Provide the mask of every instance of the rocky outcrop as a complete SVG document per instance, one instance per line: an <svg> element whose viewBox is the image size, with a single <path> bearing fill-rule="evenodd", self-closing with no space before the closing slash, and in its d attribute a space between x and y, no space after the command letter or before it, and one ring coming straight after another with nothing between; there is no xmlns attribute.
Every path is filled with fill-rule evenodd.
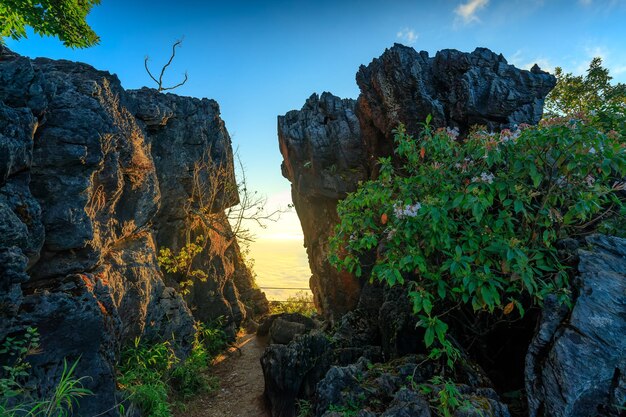
<svg viewBox="0 0 626 417"><path fill-rule="evenodd" d="M329 317L340 316L348 311L356 304L361 283L350 274L339 272L328 264L327 257L329 249L328 240L338 219L336 211L337 200L344 199L348 192L354 191L359 181L367 179L369 175L366 162L366 156L361 140L359 122L355 114L356 101L344 100L324 92L321 97L313 93L300 111L292 111L278 118L278 132L280 149L284 159L282 166L283 175L292 182L292 199L302 226L312 275L310 282L315 302Z"/></svg>
<svg viewBox="0 0 626 417"><path fill-rule="evenodd" d="M401 123L405 125L409 133L416 134L428 114L432 116L432 126L458 128L463 135L474 125L485 125L489 130L496 131L518 124L536 124L541 119L544 99L556 83L554 76L542 71L536 66L530 71L521 70L507 63L504 57L485 48L478 48L470 54L448 49L437 52L433 58L425 51L417 52L412 48L397 44L366 66L361 66L356 76L361 93L358 100L357 113L361 126L363 141L369 156L376 157L391 155L393 147L393 130Z"/></svg>
<svg viewBox="0 0 626 417"><path fill-rule="evenodd" d="M332 366L346 366L355 362L362 357L371 361L380 361L382 357L379 347L371 346L347 346L339 344L334 338L320 331L316 330L309 333L298 336L287 345L279 344L273 344L266 348L261 360L265 383L265 396L269 403L272 417L293 417L296 412L296 404L298 399L312 399L319 381L323 379Z"/></svg>
<svg viewBox="0 0 626 417"><path fill-rule="evenodd" d="M291 417L295 415L295 403L297 398L302 396L301 392L312 393L316 384L323 376L332 364L331 341L322 333L313 333L300 336L288 345L272 345L266 349L261 359L261 364L263 371L265 383L265 394L270 406L272 417Z"/></svg>
<svg viewBox="0 0 626 417"><path fill-rule="evenodd" d="M210 245L194 259L193 268L209 272L211 279L196 281L184 298L196 319L206 322L222 317L232 337L246 315L246 307L242 300L248 302L252 310L266 311L268 307L262 293L252 285L253 279L241 257L239 247L232 234L224 209L238 203L238 197L229 135L219 115L219 106L214 100L202 100L168 94L164 95L152 89L144 89L127 92L129 109L134 113L142 130L146 132L146 140L150 145L156 171L161 197L160 207L153 221L153 228L158 246L178 250L184 246L189 238L185 231L191 231L190 241L208 232L210 236ZM194 224L196 212L209 211L216 226L202 228ZM166 275L166 281L176 287L176 275Z"/></svg>
<svg viewBox="0 0 626 417"><path fill-rule="evenodd" d="M553 298L546 301L538 331L529 348L526 361L526 386L531 417L549 416L554 417L619 416L626 402L626 300L626 239L596 235L587 238L588 248L579 250L578 276L575 283L578 293L572 309L562 306Z"/></svg>
<svg viewBox="0 0 626 417"><path fill-rule="evenodd" d="M356 306L362 282L350 274L337 272L328 262L328 239L337 223L336 203L357 187L359 182L376 176L378 158L393 153L393 130L401 123L405 124L409 133L414 134L430 113L434 127L457 127L463 135L474 124L486 125L488 129L497 130L522 123L536 124L541 117L544 98L555 85L555 78L535 67L532 71L520 70L508 64L504 57L483 48L467 53L451 50L444 50L431 57L424 51L418 53L412 48L396 44L366 66L361 66L356 77L361 93L357 101L341 99L330 94L312 95L301 109L278 117L278 139L284 161L282 166L283 174L292 184L293 201L302 225L312 275L310 283L317 304L328 319L335 320Z"/></svg>
<svg viewBox="0 0 626 417"><path fill-rule="evenodd" d="M164 278L157 261L159 248L180 249L185 243L189 211L185 203L194 200L194 185L217 191L209 209L220 224L225 224L222 211L237 202L230 141L216 102L159 93L153 90L124 91L116 77L84 64L22 57L0 48L0 250L0 341L9 336L19 337L28 326L37 328L41 336L42 353L28 358L33 366L33 379L29 382L41 396L49 393L61 374L64 359L71 362L81 358L75 374L89 377L84 384L96 394L83 399L78 415L117 415L115 404L115 360L121 346L136 337L157 341L173 338L182 354L191 347L194 320L210 321L225 316L227 328L234 330L246 316L245 302L262 301L242 260L237 244L226 229L212 235L193 266L208 272L208 278L182 299L175 274ZM219 185L211 181L215 167L221 167L224 174ZM195 178L194 165L203 161L208 169Z"/></svg>
<svg viewBox="0 0 626 417"><path fill-rule="evenodd" d="M415 415L436 416L435 405L438 392L445 387L441 384L433 384L432 378L441 373L441 364L428 360L426 355L405 355L389 360L383 349L362 338L349 339L339 328L334 334L324 334L317 331L296 338L287 345L269 345L261 359L265 380L265 394L271 406L272 417L290 417L297 414L299 399L310 401L315 416L340 416L344 414L370 416L411 416ZM454 370L447 369L447 373L452 373L459 394L457 399L466 405L458 410L456 416L479 416L481 411L500 417L510 417L507 406L502 403L495 391L491 382L481 369L466 358L457 365Z"/></svg>

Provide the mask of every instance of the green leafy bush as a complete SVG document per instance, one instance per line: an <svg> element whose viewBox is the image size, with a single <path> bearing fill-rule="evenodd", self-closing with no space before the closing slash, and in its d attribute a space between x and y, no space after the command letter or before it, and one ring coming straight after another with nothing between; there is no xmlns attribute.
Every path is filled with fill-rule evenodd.
<svg viewBox="0 0 626 417"><path fill-rule="evenodd" d="M462 399L459 391L455 383L451 380L436 375L431 381L431 384L420 384L413 387L418 389L420 393L430 398L431 402L442 417L452 417L455 410L460 409L471 410L471 403L466 399Z"/></svg>
<svg viewBox="0 0 626 417"><path fill-rule="evenodd" d="M226 335L217 325L210 326L200 323L196 323L196 332L191 351L188 357L181 361L176 355L174 347L170 341L154 344L143 343L138 337L133 344L123 350L121 360L118 366L118 385L125 394L127 399L124 403L123 407L129 404L138 409L144 414L153 417L168 417L172 415L172 403L178 400L185 400L201 392L210 392L217 389L217 380L207 373L212 359L226 347Z"/></svg>
<svg viewBox="0 0 626 417"><path fill-rule="evenodd" d="M173 367L178 360L169 342L152 345L143 344L138 337L133 345L123 350L118 368L118 386L126 395L132 405L147 415L158 417L166 417L171 416L171 409L168 400L168 377Z"/></svg>
<svg viewBox="0 0 626 417"><path fill-rule="evenodd" d="M196 237L195 242L189 242L177 252L172 252L171 248L161 248L157 259L160 267L167 273L181 274L182 277L179 281L179 292L184 295L188 294L196 279L202 282L206 282L208 275L204 270L193 267L193 262L196 256L200 254L206 247L208 240L202 234Z"/></svg>
<svg viewBox="0 0 626 417"><path fill-rule="evenodd" d="M401 125L395 133L396 164L389 158L380 158L380 178L364 183L337 206L340 221L332 238L330 261L339 269L392 285L406 285L420 325L425 329L424 342L434 359L445 356L450 367L459 357L459 352L447 336L446 315L468 304L474 311L499 312L505 317L516 311L523 316L528 299L539 303L549 294L556 294L563 303L568 301L568 273L559 259L555 245L558 240L571 236L582 236L602 228L607 220L617 218L624 224L623 179L626 174L626 151L623 132L605 132L581 119L547 119L538 127L521 126L515 131L505 130L500 133L490 133L478 127L462 141L457 131L448 129L431 130L429 116L418 139L411 137Z"/></svg>
<svg viewBox="0 0 626 417"><path fill-rule="evenodd" d="M270 314L291 313L298 313L308 317L310 317L317 313L313 300L312 294L304 291L298 291L294 296L288 297L285 302L270 302Z"/></svg>
<svg viewBox="0 0 626 417"><path fill-rule="evenodd" d="M92 395L91 391L83 387L82 382L85 377L75 378L74 373L79 360L75 361L70 367L64 358L62 375L59 381L50 397L41 399L33 397L31 393L23 387L22 382L29 378L30 365L26 360L27 356L38 353L40 343L39 334L35 328L29 327L21 338L7 337L0 347L0 355L5 355L8 359L7 364L3 365L0 374L0 416L7 417L21 416L36 417L64 417L72 415L74 410L78 405L78 400L85 396Z"/></svg>

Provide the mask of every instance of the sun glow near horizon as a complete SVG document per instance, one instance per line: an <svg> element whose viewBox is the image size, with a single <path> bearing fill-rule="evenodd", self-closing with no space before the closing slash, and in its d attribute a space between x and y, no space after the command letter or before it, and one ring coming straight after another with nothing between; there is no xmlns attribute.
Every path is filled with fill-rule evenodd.
<svg viewBox="0 0 626 417"><path fill-rule="evenodd" d="M278 212L271 220L262 221L262 227L258 222L249 220L244 222L244 227L248 229L256 240L298 240L303 241L304 237L298 215L293 207L290 189L287 188L277 193L267 196L264 206L264 213L269 213Z"/></svg>
<svg viewBox="0 0 626 417"><path fill-rule="evenodd" d="M267 197L264 209L264 213L271 213L277 210L281 213L272 221L264 221L264 228L254 221L247 221L243 226L249 229L254 238L249 245L249 256L253 261L257 284L266 294L268 299L283 301L295 295L304 288L309 288L309 279L311 275L306 250L304 246L304 237L298 215L293 207L290 189L285 189Z"/></svg>

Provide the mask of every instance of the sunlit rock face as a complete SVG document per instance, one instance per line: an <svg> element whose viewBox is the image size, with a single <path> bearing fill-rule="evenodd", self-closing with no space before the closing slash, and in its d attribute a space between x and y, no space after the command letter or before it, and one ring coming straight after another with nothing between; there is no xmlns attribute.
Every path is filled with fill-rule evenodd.
<svg viewBox="0 0 626 417"><path fill-rule="evenodd" d="M157 341L174 338L184 354L192 342L194 320L212 321L223 315L227 329L234 330L246 316L245 300L264 301L255 288L235 240L213 237L193 266L207 270L208 279L182 298L176 276L163 277L157 259L159 248L180 249L184 244L189 211L185 209L195 184L206 190L219 188L210 210L223 220L223 209L237 203L230 139L215 101L161 94L153 90L124 91L116 76L79 63L22 57L0 48L0 340L23 333L27 326L36 327L41 335L42 352L32 358L34 378L31 383L42 394L49 392L61 375L63 358L71 362L81 357L75 375L89 377L84 384L96 394L83 399L78 416L115 415L115 361L121 346L136 337ZM219 186L210 181L210 172L193 180L194 165L203 158L211 166L221 166L226 174Z"/></svg>
<svg viewBox="0 0 626 417"><path fill-rule="evenodd" d="M338 221L336 203L357 188L358 182L377 176L377 158L393 154L393 130L401 123L405 124L409 133L415 134L430 113L433 127L457 127L463 136L473 124L485 125L489 129L498 130L522 123L535 124L540 120L545 97L555 85L555 78L537 68L527 71L508 65L504 57L483 48L467 53L444 49L431 58L426 52L396 44L366 66L361 66L356 76L361 93L357 101L338 98L329 93L311 96L301 110L278 117L278 137L283 160L283 175L292 182L292 197L302 225L312 274L310 283L317 304L328 318L335 320L357 305L361 284L359 280L347 273L338 273L328 262L328 239Z"/></svg>

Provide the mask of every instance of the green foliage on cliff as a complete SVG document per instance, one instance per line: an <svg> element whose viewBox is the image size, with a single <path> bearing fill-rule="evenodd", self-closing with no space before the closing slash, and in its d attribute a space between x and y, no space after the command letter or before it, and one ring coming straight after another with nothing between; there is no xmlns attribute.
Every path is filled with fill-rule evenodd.
<svg viewBox="0 0 626 417"><path fill-rule="evenodd" d="M29 0L0 0L0 39L7 37L18 40L26 37L26 26L32 27L37 34L44 36L57 36L65 46L73 48L83 48L95 45L99 42L99 37L86 22L86 17L94 5L98 5L101 0L43 0L39 1Z"/></svg>
<svg viewBox="0 0 626 417"><path fill-rule="evenodd" d="M79 398L93 394L90 390L84 388L82 384L84 377L77 378L73 375L79 360L70 365L64 359L62 374L52 394L44 399L37 398L22 385L28 379L30 366L26 357L37 353L40 348L39 334L36 329L29 327L21 338L7 337L0 346L0 357L7 359L0 371L0 416L5 417L27 416L32 417L64 417L72 415L77 406Z"/></svg>
<svg viewBox="0 0 626 417"><path fill-rule="evenodd" d="M169 248L161 248L157 259L160 267L167 273L179 274L182 278L178 280L179 285L178 289L181 294L185 295L189 293L196 279L204 283L208 278L208 274L201 269L194 268L193 263L195 257L201 253L206 247L210 237L202 235L196 237L195 242L189 242L178 251L174 252Z"/></svg>
<svg viewBox="0 0 626 417"><path fill-rule="evenodd" d="M569 236L581 236L602 229L606 221L618 217L623 225L626 208L623 200L626 151L623 132L604 132L587 119L547 119L538 127L524 126L494 134L477 127L465 140L458 139L458 132L448 129L434 131L426 120L419 138L412 138L401 125L395 133L395 163L389 158L380 158L380 178L365 183L338 205L339 223L331 242L330 262L339 269L389 284L406 286L420 326L424 328L424 343L434 359L445 357L450 367L461 355L449 336L446 317L466 305L477 312L482 311L500 315L503 319L524 314L528 298L539 304L549 294L556 294L563 303L569 301L568 274L557 253L556 242Z"/></svg>
<svg viewBox="0 0 626 417"><path fill-rule="evenodd" d="M179 400L185 400L199 393L217 389L216 380L207 373L211 360L226 347L226 336L218 326L208 326L197 322L195 336L189 356L182 360L177 357L173 344L168 341L155 344L144 343L138 337L131 346L123 350L118 368L118 385L127 398L120 406L122 412L136 407L143 415L154 417L172 417L172 403Z"/></svg>

